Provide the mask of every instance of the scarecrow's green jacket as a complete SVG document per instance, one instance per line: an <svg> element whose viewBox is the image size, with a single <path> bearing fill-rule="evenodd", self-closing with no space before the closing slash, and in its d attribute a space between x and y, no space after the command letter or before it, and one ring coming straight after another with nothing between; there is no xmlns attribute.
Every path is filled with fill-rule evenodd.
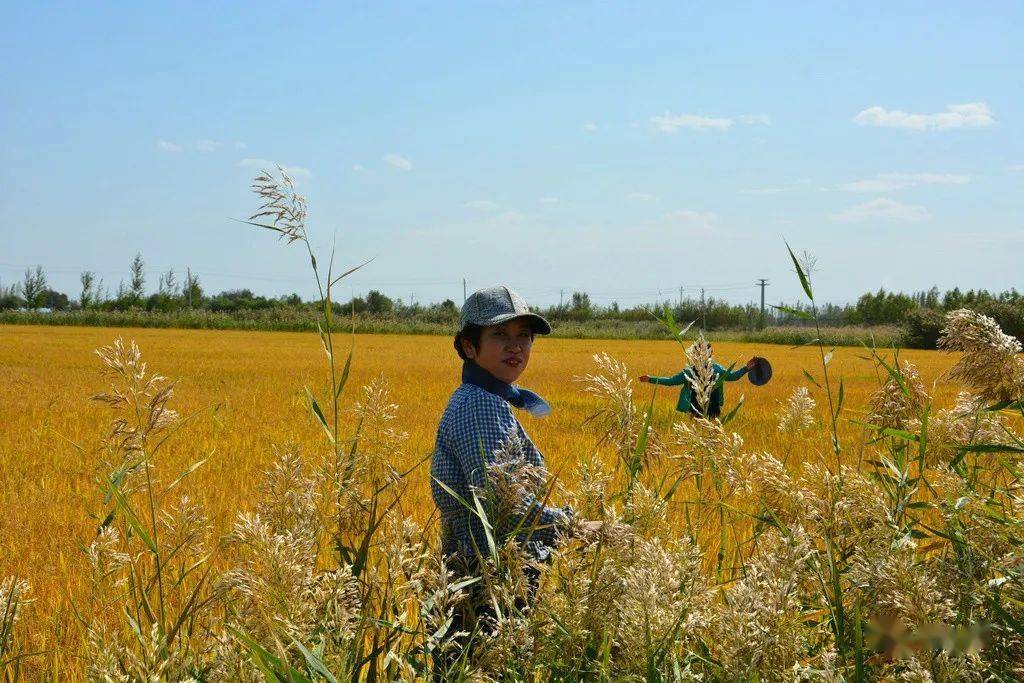
<svg viewBox="0 0 1024 683"><path fill-rule="evenodd" d="M700 414L702 409L694 402L694 393L689 378L692 369L688 366L672 377L649 377L649 383L666 386L682 386L676 410L682 412L692 412ZM716 384L710 399L709 413L716 413L720 412L725 400L723 382L738 380L748 373L748 369L744 366L732 371L714 362L713 367L716 377Z"/></svg>

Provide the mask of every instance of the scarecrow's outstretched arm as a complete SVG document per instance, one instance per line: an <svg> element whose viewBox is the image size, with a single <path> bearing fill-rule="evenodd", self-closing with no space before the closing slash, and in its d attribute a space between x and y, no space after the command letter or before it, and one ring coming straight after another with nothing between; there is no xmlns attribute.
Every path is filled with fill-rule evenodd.
<svg viewBox="0 0 1024 683"><path fill-rule="evenodd" d="M675 386L683 384L686 380L686 369L677 374L670 377L664 377L648 376L648 383L666 386Z"/></svg>
<svg viewBox="0 0 1024 683"><path fill-rule="evenodd" d="M727 381L735 381L742 378L750 371L745 365L735 370L726 369L720 367L719 374Z"/></svg>

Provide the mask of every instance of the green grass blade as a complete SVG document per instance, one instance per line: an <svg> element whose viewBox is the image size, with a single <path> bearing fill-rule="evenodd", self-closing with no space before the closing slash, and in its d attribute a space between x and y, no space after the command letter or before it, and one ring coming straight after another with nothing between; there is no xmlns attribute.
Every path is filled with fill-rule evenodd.
<svg viewBox="0 0 1024 683"><path fill-rule="evenodd" d="M348 380L351 367L352 356L354 352L354 347L349 352L337 386L335 390L335 399L340 397Z"/></svg>
<svg viewBox="0 0 1024 683"><path fill-rule="evenodd" d="M330 281L330 285L332 286L344 278L360 269L375 260L376 257L372 257L374 258L369 259L361 264L350 269Z"/></svg>
<svg viewBox="0 0 1024 683"><path fill-rule="evenodd" d="M284 230L276 226L245 220L230 218L230 220L265 229L277 232L281 234L285 234Z"/></svg>
<svg viewBox="0 0 1024 683"><path fill-rule="evenodd" d="M158 554L158 549L152 538L133 510L131 506L123 494L118 488L111 486L110 491L117 506L121 511L129 525L140 538L149 550L155 554Z"/></svg>
<svg viewBox="0 0 1024 683"><path fill-rule="evenodd" d="M497 547L493 533L493 528L491 524L488 520L479 497L473 491L472 496L477 515L480 519L483 527L491 555L497 564L498 559Z"/></svg>
<svg viewBox="0 0 1024 683"><path fill-rule="evenodd" d="M805 377L809 381L815 386L820 389L822 389L821 385L817 381L810 372L805 369L804 368L803 373Z"/></svg>
<svg viewBox="0 0 1024 683"><path fill-rule="evenodd" d="M318 421L332 444L336 441L333 433L323 412L308 386L304 388L311 410Z"/></svg>
<svg viewBox="0 0 1024 683"><path fill-rule="evenodd" d="M174 480L167 486L167 490L171 490L206 462L209 458L204 458L191 465L185 470Z"/></svg>
<svg viewBox="0 0 1024 683"><path fill-rule="evenodd" d="M843 378L840 378L838 392L838 394L835 412L835 416L837 419L841 412L843 407L845 396L845 391L844 382Z"/></svg>
<svg viewBox="0 0 1024 683"><path fill-rule="evenodd" d="M266 649L247 634L239 630L228 627L229 632L249 651L252 662L263 675L267 683L279 683L283 681L302 683L313 683L308 677Z"/></svg>
<svg viewBox="0 0 1024 683"><path fill-rule="evenodd" d="M909 397L910 393L902 376L902 374L898 369L891 366L879 355L876 352L875 358L886 370L890 376L898 385L901 391L905 396Z"/></svg>
<svg viewBox="0 0 1024 683"><path fill-rule="evenodd" d="M798 318L806 320L813 320L813 315L808 312L781 305L771 305L771 308L778 310Z"/></svg>
<svg viewBox="0 0 1024 683"><path fill-rule="evenodd" d="M797 258L790 247L787 241L786 246L788 251L797 272L801 285L809 300L814 301L814 297L809 280Z"/></svg>
<svg viewBox="0 0 1024 683"><path fill-rule="evenodd" d="M737 404L725 417L722 421L723 426L727 424L733 420L737 415L743 406L745 402L745 395L741 395L741 396Z"/></svg>
<svg viewBox="0 0 1024 683"><path fill-rule="evenodd" d="M338 679L334 675L328 668L321 658L312 652L293 636L292 641L303 655L310 670L322 676L329 683L338 683Z"/></svg>

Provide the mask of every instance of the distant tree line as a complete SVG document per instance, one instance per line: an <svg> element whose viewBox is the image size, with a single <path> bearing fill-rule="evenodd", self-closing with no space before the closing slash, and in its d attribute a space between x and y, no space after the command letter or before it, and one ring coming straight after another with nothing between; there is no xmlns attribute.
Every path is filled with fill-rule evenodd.
<svg viewBox="0 0 1024 683"><path fill-rule="evenodd" d="M173 269L158 275L156 291L146 291L147 275L142 254L136 254L129 265L128 282L121 281L113 293L93 271L83 271L80 276L80 288L77 299L51 289L42 266L26 270L22 281L6 285L0 281L0 310L18 309L63 311L84 310L109 311L150 311L168 313L191 309L227 313L247 311L267 311L277 309L319 309L319 302L305 301L296 293L274 297L257 295L247 288L228 290L212 295L205 293L198 276L187 267L182 278ZM336 313L409 316L433 310L457 317L458 311L454 301L449 299L437 304L406 304L400 299L391 299L378 290L372 290L364 297L355 297L348 301L333 303Z"/></svg>
<svg viewBox="0 0 1024 683"><path fill-rule="evenodd" d="M158 275L156 291L146 290L147 275L142 254L136 254L129 264L127 283L121 280L113 294L92 270L80 274L80 290L76 299L50 287L42 266L26 270L21 281L6 286L0 281L0 310L102 311L175 313L190 310L226 314L279 311L292 315L319 308L320 302L303 300L297 293L267 298L244 288L207 295L197 275L187 267L182 278L173 269ZM996 293L980 290L961 291L958 287L944 292L936 288L908 294L883 290L862 294L854 304L820 304L817 317L824 326L904 326L908 345L932 348L941 328L944 313L964 306L994 317L1007 332L1024 340L1024 296L1014 289ZM586 323L598 320L624 324L650 322L667 307L683 324L692 321L709 330L756 330L766 327L806 326L808 307L801 302L768 308L762 313L759 304L736 304L712 297L705 299L688 298L623 307L616 302L602 306L594 303L587 292L573 292L568 301L539 311L554 322ZM364 295L332 303L336 314L454 324L458 317L458 305L451 299L429 304L390 298L376 289Z"/></svg>
<svg viewBox="0 0 1024 683"><path fill-rule="evenodd" d="M822 325L833 327L852 326L905 326L914 346L933 347L942 327L945 313L960 308L969 308L993 317L1006 332L1024 340L1024 296L1015 289L995 293L984 290L962 291L958 288L942 292L935 286L928 290L913 293L891 292L882 289L864 294L853 304L840 305L827 303L818 306L818 318ZM671 309L676 320L685 322L696 321L707 330L752 329L767 327L807 326L813 324L806 317L811 308L802 302L767 307L762 318L760 307L754 303L736 304L712 298L702 301L690 298L674 302L667 301L624 309L614 303L606 307L594 306L586 293L575 292L567 304L546 309L544 314L554 320L586 321L592 319L632 320L648 320L666 308Z"/></svg>

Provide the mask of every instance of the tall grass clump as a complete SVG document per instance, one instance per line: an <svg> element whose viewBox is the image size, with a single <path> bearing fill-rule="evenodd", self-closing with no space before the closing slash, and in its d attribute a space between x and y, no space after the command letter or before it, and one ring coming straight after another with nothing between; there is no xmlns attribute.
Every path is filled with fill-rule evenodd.
<svg viewBox="0 0 1024 683"><path fill-rule="evenodd" d="M4 680L20 680L22 661L33 654L25 649L25 636L21 623L23 613L32 601L30 584L26 581L10 575L0 580L0 673Z"/></svg>
<svg viewBox="0 0 1024 683"><path fill-rule="evenodd" d="M210 587L212 547L210 526L202 506L191 500L180 484L203 463L201 459L176 476L159 468L163 448L184 421L170 405L175 383L149 370L136 344L125 344L120 338L98 351L110 388L92 397L112 411L112 422L101 447L98 479L103 505L95 534L84 550L90 592L74 608L84 635L89 677L114 680L158 678L179 679L202 675L210 652L205 623L217 597Z"/></svg>
<svg viewBox="0 0 1024 683"><path fill-rule="evenodd" d="M735 427L736 410L720 420L680 415L667 427L653 419L654 395L637 397L628 366L605 353L595 354L593 370L575 379L595 408L574 437L588 453L560 478L525 463L515 438L488 457L487 486L466 500L488 535L478 568L470 573L440 554L435 516L421 526L412 520L412 483L428 475L417 463L387 379L379 376L357 391L347 390L354 350L339 341L331 294L344 275L317 259L307 234L305 201L284 172L260 174L253 185L263 204L249 221L304 249L323 300L316 329L325 364L321 378L301 390L319 444L273 446L270 466L251 485L252 497L225 528L215 528L190 488L205 459L171 470L166 451L199 414L181 416L174 408L174 383L149 369L137 345L119 339L97 352L109 387L94 398L110 411L110 424L95 455L98 490L94 517L74 571L88 577L86 588L71 595L80 637L75 645L82 676L97 680L295 681L430 680L917 681L1014 680L1024 679L1024 510L1019 463L1024 365L1016 348L989 319L962 310L948 315L942 347L960 354L947 380L964 388L953 408L936 408L935 393L898 354L868 347L880 381L866 406L847 406L843 379L832 372L832 350L819 339L816 367L805 371L807 383L781 402L771 425L781 451L752 448ZM532 518L522 501L545 501L563 497L581 519L604 521L599 532L562 534L546 562L522 552ZM0 672L16 679L33 616L24 582L0 580ZM692 342L668 315L665 326L688 360L700 403L706 405L714 386L709 344L701 333ZM794 257L803 288L813 298L811 283Z"/></svg>

